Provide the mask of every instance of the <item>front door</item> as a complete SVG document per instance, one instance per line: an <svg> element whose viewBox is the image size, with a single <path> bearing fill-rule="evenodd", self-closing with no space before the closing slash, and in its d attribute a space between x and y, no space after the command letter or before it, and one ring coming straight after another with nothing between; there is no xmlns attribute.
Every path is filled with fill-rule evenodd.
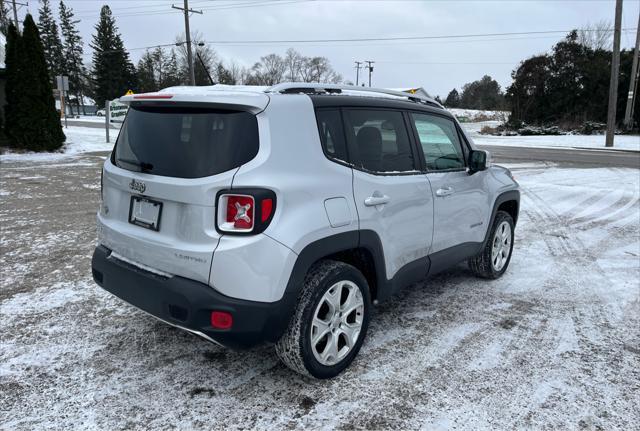
<svg viewBox="0 0 640 431"><path fill-rule="evenodd" d="M472 176L468 173L466 160L462 139L453 120L442 116L413 112L410 116L424 154L428 178L433 192L434 206L434 233L430 254L469 244L471 250L473 245L482 242L487 229L487 207L491 204L485 183L488 171L475 172Z"/></svg>

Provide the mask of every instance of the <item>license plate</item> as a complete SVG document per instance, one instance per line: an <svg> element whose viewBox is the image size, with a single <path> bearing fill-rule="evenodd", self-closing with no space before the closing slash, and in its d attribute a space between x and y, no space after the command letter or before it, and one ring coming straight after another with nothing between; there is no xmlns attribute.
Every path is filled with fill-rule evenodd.
<svg viewBox="0 0 640 431"><path fill-rule="evenodd" d="M159 227L162 209L162 202L155 201L144 197L132 196L131 199L129 215L129 222L133 224L153 230L158 231Z"/></svg>

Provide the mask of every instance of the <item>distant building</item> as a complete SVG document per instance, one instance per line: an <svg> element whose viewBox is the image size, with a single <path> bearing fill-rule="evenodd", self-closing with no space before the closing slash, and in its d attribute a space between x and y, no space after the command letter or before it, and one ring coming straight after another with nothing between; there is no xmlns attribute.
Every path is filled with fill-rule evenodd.
<svg viewBox="0 0 640 431"><path fill-rule="evenodd" d="M392 88L389 90L404 92L412 94L415 94L426 97L431 97L426 91L423 87L408 87L404 88Z"/></svg>

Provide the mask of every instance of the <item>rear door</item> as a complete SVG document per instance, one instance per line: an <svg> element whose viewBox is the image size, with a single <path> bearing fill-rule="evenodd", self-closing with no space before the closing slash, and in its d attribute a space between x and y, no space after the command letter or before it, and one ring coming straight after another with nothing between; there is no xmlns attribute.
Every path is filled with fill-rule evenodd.
<svg viewBox="0 0 640 431"><path fill-rule="evenodd" d="M255 157L259 149L257 117L250 112L204 107L134 105L130 109L117 140L111 159L105 165L103 185L103 202L99 216L99 241L113 251L117 257L147 266L152 269L208 283L212 255L218 243L219 236L215 228L215 201L217 192L231 187L233 176L239 166Z"/></svg>
<svg viewBox="0 0 640 431"><path fill-rule="evenodd" d="M419 160L410 140L405 115L400 110L343 108L343 115L350 158L354 168L353 189L361 230L371 230L379 235L384 253L387 279L391 279L404 266L426 256L431 242L433 213L432 193L428 182L419 168ZM425 264L425 274L428 269Z"/></svg>
<svg viewBox="0 0 640 431"><path fill-rule="evenodd" d="M410 118L426 162L427 174L433 191L434 205L434 225L433 242L430 254L434 253L467 243L475 243L483 241L487 226L486 209L489 204L489 197L485 186L487 171L480 172L470 175L467 170L465 145L453 120L443 116L431 114L412 112Z"/></svg>

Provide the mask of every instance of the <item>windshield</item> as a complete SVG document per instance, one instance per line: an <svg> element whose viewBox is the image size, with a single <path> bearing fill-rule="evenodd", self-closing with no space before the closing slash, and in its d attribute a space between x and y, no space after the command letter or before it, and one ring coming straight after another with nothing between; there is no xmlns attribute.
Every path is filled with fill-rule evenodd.
<svg viewBox="0 0 640 431"><path fill-rule="evenodd" d="M246 112L187 107L167 107L131 106L115 145L113 161L118 167L129 170L149 173L157 175L186 178L198 178L217 174L236 168L252 159L257 154L259 144L257 120L253 114Z"/></svg>

